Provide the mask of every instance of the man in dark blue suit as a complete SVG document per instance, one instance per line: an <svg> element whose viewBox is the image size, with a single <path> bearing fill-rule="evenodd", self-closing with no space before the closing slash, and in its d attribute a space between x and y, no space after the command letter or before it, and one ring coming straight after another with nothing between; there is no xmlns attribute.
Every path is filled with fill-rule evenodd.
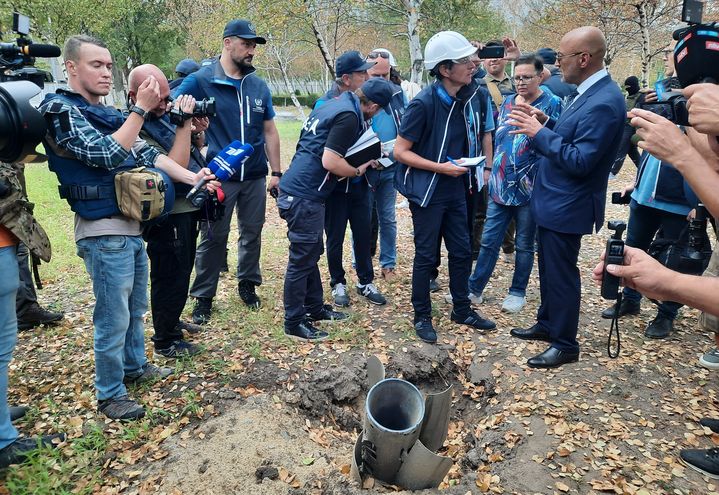
<svg viewBox="0 0 719 495"><path fill-rule="evenodd" d="M527 361L532 368L551 368L579 360L579 347L576 339L580 306L580 278L577 261L583 235L592 233L594 227L599 231L603 222L608 175L621 140L625 113L624 99L618 87L611 79L603 65L607 43L601 31L594 27L581 27L566 34L560 43L557 59L565 81L577 85L577 94L567 98L562 114L556 122L532 107L518 105L511 115L518 129L512 132L525 134L533 139L533 150L542 155L530 207L538 225L539 267L541 301L536 324L528 329L513 329L510 334L521 339L546 341L551 344L547 350Z"/></svg>

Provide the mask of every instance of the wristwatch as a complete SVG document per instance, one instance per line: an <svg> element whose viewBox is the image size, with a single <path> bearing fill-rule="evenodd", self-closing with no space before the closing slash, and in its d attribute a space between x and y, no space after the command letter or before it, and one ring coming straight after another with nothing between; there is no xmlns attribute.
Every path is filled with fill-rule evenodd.
<svg viewBox="0 0 719 495"><path fill-rule="evenodd" d="M355 170L355 174L357 177L361 176L361 172L359 168L358 168L356 169Z"/></svg>
<svg viewBox="0 0 719 495"><path fill-rule="evenodd" d="M488 171L490 171L491 173L492 169L491 167L483 167L483 170Z"/></svg>
<svg viewBox="0 0 719 495"><path fill-rule="evenodd" d="M281 171L272 171L271 174L272 177L276 177L281 178L283 174Z"/></svg>
<svg viewBox="0 0 719 495"><path fill-rule="evenodd" d="M146 119L148 112L145 110L136 105L131 105L128 112L132 112L136 113L144 119Z"/></svg>

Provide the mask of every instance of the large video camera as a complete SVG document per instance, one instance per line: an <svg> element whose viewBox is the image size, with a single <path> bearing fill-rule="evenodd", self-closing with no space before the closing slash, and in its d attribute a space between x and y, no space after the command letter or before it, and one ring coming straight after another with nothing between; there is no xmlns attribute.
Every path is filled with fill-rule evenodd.
<svg viewBox="0 0 719 495"><path fill-rule="evenodd" d="M30 30L29 18L18 13L13 13L13 30L18 36L14 43L0 43L0 82L23 80L27 80L42 88L45 81L51 81L52 77L48 72L38 69L34 65L36 57L51 58L60 56L61 52L60 48L54 45L33 43L27 36Z"/></svg>
<svg viewBox="0 0 719 495"><path fill-rule="evenodd" d="M194 111L191 113L186 113L178 106L173 105L172 109L170 111L169 116L171 123L178 126L182 126L186 120L188 120L194 117L201 117L216 116L216 106L214 97L210 97L202 100L196 101Z"/></svg>
<svg viewBox="0 0 719 495"><path fill-rule="evenodd" d="M30 104L30 100L40 92L46 80L51 80L50 74L34 67L35 57L56 57L60 55L60 48L54 45L34 44L27 36L30 30L29 18L17 13L13 13L13 31L19 35L15 43L0 43L0 161L9 163L21 161L36 153L35 148L46 134L46 124L40 113Z"/></svg>
<svg viewBox="0 0 719 495"><path fill-rule="evenodd" d="M682 14L682 20L690 26L674 31L673 37L677 42L673 53L677 77L664 80L657 83L657 96L659 101L650 103L641 103L636 106L662 116L678 125L689 126L688 113L686 106L688 100L681 94L681 89L693 84L702 83L719 83L719 27L718 23L702 24L703 0L684 0Z"/></svg>

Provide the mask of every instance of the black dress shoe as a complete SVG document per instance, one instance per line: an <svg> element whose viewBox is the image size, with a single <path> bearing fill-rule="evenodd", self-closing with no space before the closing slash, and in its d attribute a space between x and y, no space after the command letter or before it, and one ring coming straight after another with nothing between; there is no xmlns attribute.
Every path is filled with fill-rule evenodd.
<svg viewBox="0 0 719 495"><path fill-rule="evenodd" d="M308 342L318 342L328 338L329 334L316 328L308 321L304 321L292 328L285 328L284 331L285 335L293 339Z"/></svg>
<svg viewBox="0 0 719 495"><path fill-rule="evenodd" d="M25 416L30 407L24 406L9 406L10 421L15 421Z"/></svg>
<svg viewBox="0 0 719 495"><path fill-rule="evenodd" d="M47 324L59 321L64 317L64 313L60 312L54 312L44 309L37 303L33 303L17 320L18 331L28 330L42 324Z"/></svg>
<svg viewBox="0 0 719 495"><path fill-rule="evenodd" d="M510 335L517 338L525 340L536 340L548 342L552 342L550 336L548 332L539 326L539 324L536 324L531 327L527 329L514 328L510 330Z"/></svg>
<svg viewBox="0 0 719 495"><path fill-rule="evenodd" d="M531 358L527 362L528 366L532 368L554 368L565 364L579 361L579 353L570 353L559 350L553 347L550 347L540 354Z"/></svg>
<svg viewBox="0 0 719 495"><path fill-rule="evenodd" d="M663 339L668 337L673 329L673 320L657 314L657 317L649 323L644 333L644 336L655 339Z"/></svg>
<svg viewBox="0 0 719 495"><path fill-rule="evenodd" d="M641 306L639 302L623 299L621 304L619 307L619 311L618 318L626 315L638 315L640 312ZM617 309L617 303L608 308L602 311L601 317L605 319L613 319Z"/></svg>
<svg viewBox="0 0 719 495"><path fill-rule="evenodd" d="M701 418L699 424L705 427L711 428L710 429L715 433L719 433L719 419L707 418Z"/></svg>

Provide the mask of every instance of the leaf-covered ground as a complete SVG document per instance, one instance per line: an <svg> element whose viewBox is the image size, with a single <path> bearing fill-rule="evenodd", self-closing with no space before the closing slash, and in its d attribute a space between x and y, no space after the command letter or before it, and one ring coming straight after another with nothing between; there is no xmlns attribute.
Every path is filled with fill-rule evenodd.
<svg viewBox="0 0 719 495"><path fill-rule="evenodd" d="M270 205L264 239L262 266L265 280L259 291L264 307L256 313L244 308L237 295L233 267L221 278L214 319L205 332L191 339L206 348L204 355L176 362L173 377L130 392L147 407L148 416L139 422L114 422L97 414L93 388L92 297L89 280L77 258L65 257L39 296L43 304L67 313L61 325L21 333L10 373L10 403L33 406L17 427L26 434L66 431L69 440L55 452L42 452L25 464L5 471L0 493L203 493L338 494L360 492L349 480L350 453L362 422L363 399L366 392L365 357L376 353L387 366L389 376L404 376L426 392L454 386L454 400L449 436L442 452L456 461L440 489L446 493L577 493L682 494L719 492L718 484L679 464L677 450L688 447L706 448L719 444L719 437L698 425L701 416L719 417L716 389L717 375L698 366L696 358L712 344L711 336L697 327L697 312L684 308L671 337L663 341L646 340L641 333L657 310L644 300L642 315L621 321L622 352L618 360L606 357L608 322L598 317L605 305L589 278L607 233L584 238L580 262L583 280L580 362L551 371L529 371L525 359L543 350L543 344L518 341L509 336L510 327L531 325L540 298L536 270L529 288L527 308L518 316L501 314L500 306L511 280L512 265L500 259L480 310L498 323L498 330L485 335L452 323L443 296L447 288L446 267L441 270L440 281L445 290L432 296L441 341L434 347L416 341L411 326L410 284L413 250L409 212L399 208L399 275L393 283L377 282L390 301L386 307L370 306L353 293L350 323L328 326L333 338L319 345L297 344L285 338L282 331L282 281L287 253L285 226ZM64 206L49 195L40 208L54 211ZM625 218L629 210L609 205L609 218ZM151 321L147 321L147 351L151 357ZM631 169L622 171L622 181L630 180ZM38 182L48 172L34 170ZM236 259L236 247L231 247L229 260Z"/></svg>

